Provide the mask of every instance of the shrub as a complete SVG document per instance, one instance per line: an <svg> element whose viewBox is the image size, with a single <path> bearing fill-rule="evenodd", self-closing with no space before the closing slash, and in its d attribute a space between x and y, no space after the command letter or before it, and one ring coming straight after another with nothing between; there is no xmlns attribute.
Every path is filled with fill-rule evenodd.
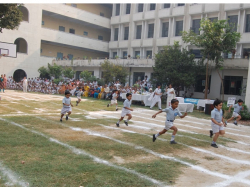
<svg viewBox="0 0 250 187"><path fill-rule="evenodd" d="M231 108L231 112L228 111L229 107L227 107L227 102L224 102L222 108L224 114L224 118L228 119L228 118L232 117L233 112L233 108ZM240 114L242 118L240 119L245 120L250 120L250 112L249 114L248 109L246 105L245 104L241 105L244 107L244 110L241 111Z"/></svg>

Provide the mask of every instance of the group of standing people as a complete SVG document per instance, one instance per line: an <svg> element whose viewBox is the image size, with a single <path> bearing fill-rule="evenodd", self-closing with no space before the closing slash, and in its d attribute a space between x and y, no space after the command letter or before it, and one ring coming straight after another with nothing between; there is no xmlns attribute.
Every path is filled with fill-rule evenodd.
<svg viewBox="0 0 250 187"><path fill-rule="evenodd" d="M7 78L5 74L4 75L2 74L0 78L0 93L3 89L3 94L5 90L7 85Z"/></svg>

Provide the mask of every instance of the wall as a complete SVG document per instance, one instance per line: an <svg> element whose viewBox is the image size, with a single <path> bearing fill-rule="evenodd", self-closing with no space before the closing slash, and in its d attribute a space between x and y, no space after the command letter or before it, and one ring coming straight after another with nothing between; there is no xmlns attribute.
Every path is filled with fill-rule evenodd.
<svg viewBox="0 0 250 187"><path fill-rule="evenodd" d="M44 20L44 25L41 27L48 28L56 30L59 30L59 26L61 26L65 27L65 32L69 33L69 29L75 29L75 34L78 35L90 38L97 39L98 39L98 35L99 35L103 36L103 40L106 41L110 41L110 32L104 32L103 30L101 31L97 29L92 28L74 23L62 20L63 19L58 19L48 16L43 15L42 18L43 22ZM84 36L84 31L86 31L88 32L88 36Z"/></svg>
<svg viewBox="0 0 250 187"><path fill-rule="evenodd" d="M112 15L112 9L102 5L98 4L77 4L77 8L90 12L94 14L100 15L100 12L104 13L104 17L108 18L110 19ZM65 4L70 6L72 5L70 4Z"/></svg>
<svg viewBox="0 0 250 187"><path fill-rule="evenodd" d="M73 58L78 58L83 59L84 56L91 57L92 57L92 59L99 57L106 57L109 55L107 54L105 55L104 53L92 52L84 50L81 50L69 48L61 46L58 46L50 44L41 43L41 47L42 51L41 56L56 57L57 57L57 52L60 52L64 54L62 55L67 57L68 54L72 54L73 56Z"/></svg>

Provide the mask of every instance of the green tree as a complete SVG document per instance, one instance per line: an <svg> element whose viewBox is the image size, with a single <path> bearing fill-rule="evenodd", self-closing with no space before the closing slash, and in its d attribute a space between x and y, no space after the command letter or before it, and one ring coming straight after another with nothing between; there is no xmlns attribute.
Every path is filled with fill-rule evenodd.
<svg viewBox="0 0 250 187"><path fill-rule="evenodd" d="M49 73L48 68L47 68L43 66L39 68L38 71L40 74L40 78L50 78L50 74Z"/></svg>
<svg viewBox="0 0 250 187"><path fill-rule="evenodd" d="M118 65L116 65L111 63L107 60L103 63L102 62L101 67L104 72L103 71L103 76L106 83L112 82L114 79L116 80L120 79L118 80L122 83L125 83L126 81L127 76L129 75L128 69L122 66Z"/></svg>
<svg viewBox="0 0 250 187"><path fill-rule="evenodd" d="M92 82L97 80L96 77L91 74L91 72L90 72L86 70L80 73L80 77L84 79L84 81L91 81Z"/></svg>
<svg viewBox="0 0 250 187"><path fill-rule="evenodd" d="M75 71L70 67L66 67L68 68L65 68L62 72L64 76L69 78L73 78L75 74Z"/></svg>
<svg viewBox="0 0 250 187"><path fill-rule="evenodd" d="M0 31L2 34L2 29L8 29L12 30L17 29L19 25L22 20L22 17L23 15L20 9L20 7L23 5L19 4L0 4Z"/></svg>
<svg viewBox="0 0 250 187"><path fill-rule="evenodd" d="M203 18L200 23L200 28L201 34L199 35L196 34L191 30L187 32L185 30L182 34L182 38L185 43L189 43L196 46L201 48L201 53L203 56L202 60L204 61L206 58L206 79L205 94L205 98L207 98L208 80L208 73L209 65L214 64L221 81L222 87L222 100L224 100L224 86L221 75L220 71L223 67L223 58L221 54L224 53L234 52L236 44L240 39L241 36L240 33L234 31L235 26L228 23L227 20L220 20L211 22L209 19Z"/></svg>
<svg viewBox="0 0 250 187"><path fill-rule="evenodd" d="M48 62L48 69L50 76L52 76L56 78L57 80L62 74L62 68L63 70L62 66L56 65L58 64L50 65Z"/></svg>
<svg viewBox="0 0 250 187"><path fill-rule="evenodd" d="M153 78L152 80L154 84L158 83L159 84L173 84L173 86L178 88L184 86L188 88L189 87L195 84L196 78L204 67L203 64L199 63L200 62L195 62L195 56L188 51L189 50L183 49L181 52L179 42L174 42L174 46L165 46L163 52L159 52L159 53L155 55L155 65L153 68L154 72L153 73Z"/></svg>

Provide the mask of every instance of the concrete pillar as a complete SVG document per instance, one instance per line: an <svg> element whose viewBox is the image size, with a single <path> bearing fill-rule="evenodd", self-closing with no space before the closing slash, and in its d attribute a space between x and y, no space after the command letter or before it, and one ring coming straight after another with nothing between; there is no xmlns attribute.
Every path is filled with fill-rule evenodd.
<svg viewBox="0 0 250 187"><path fill-rule="evenodd" d="M249 61L249 65L248 72L247 85L246 90L245 103L247 106L250 113L250 69L249 71L250 65L250 58Z"/></svg>

